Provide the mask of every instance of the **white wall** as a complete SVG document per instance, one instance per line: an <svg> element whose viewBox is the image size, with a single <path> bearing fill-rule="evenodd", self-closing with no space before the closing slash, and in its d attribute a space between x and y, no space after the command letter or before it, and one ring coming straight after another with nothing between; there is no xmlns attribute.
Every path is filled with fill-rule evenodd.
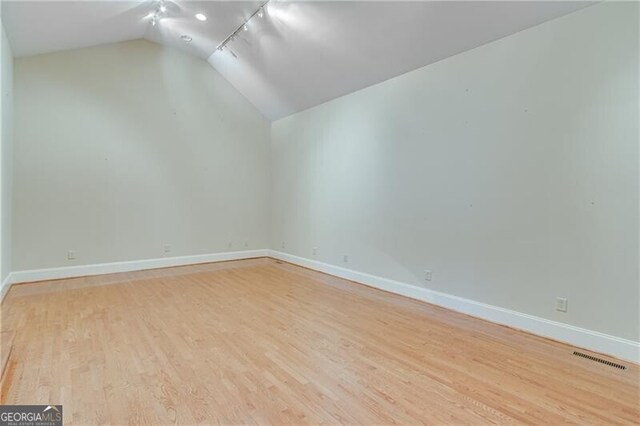
<svg viewBox="0 0 640 426"><path fill-rule="evenodd" d="M256 109L203 60L142 40L15 59L15 142L13 270L22 270L163 257L165 244L171 244L170 256L223 252L267 247L268 144L270 124ZM67 260L67 250L75 250L76 261Z"/></svg>
<svg viewBox="0 0 640 426"><path fill-rule="evenodd" d="M12 247L11 248L12 236L12 168L13 146L13 58L12 51L0 19L0 31L1 35L0 54L1 59L0 70L0 115L1 119L0 142L0 188L1 192L0 203L0 283L4 281L11 271Z"/></svg>
<svg viewBox="0 0 640 426"><path fill-rule="evenodd" d="M272 124L272 247L286 253L313 259L629 339L639 341L638 220L638 5L630 2L596 5L283 119ZM568 313L554 311L556 295L570 299ZM433 281L423 280L425 268L433 271Z"/></svg>

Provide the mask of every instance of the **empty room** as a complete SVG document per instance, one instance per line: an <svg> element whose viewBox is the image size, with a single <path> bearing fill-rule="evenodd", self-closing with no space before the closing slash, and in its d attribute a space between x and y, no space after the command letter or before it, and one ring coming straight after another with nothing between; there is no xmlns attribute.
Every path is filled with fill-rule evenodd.
<svg viewBox="0 0 640 426"><path fill-rule="evenodd" d="M640 3L633 1L381 1L1 0L0 135L0 426L224 424L402 424L463 425L500 424L640 424L640 27Z"/></svg>

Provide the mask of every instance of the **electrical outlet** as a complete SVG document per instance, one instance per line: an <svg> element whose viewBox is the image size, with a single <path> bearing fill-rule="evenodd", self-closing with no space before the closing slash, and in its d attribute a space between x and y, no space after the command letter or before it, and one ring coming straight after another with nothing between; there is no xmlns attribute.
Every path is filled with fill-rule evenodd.
<svg viewBox="0 0 640 426"><path fill-rule="evenodd" d="M165 244L163 247L163 251L165 255L166 254L170 253L171 249L171 246L169 244Z"/></svg>
<svg viewBox="0 0 640 426"><path fill-rule="evenodd" d="M76 259L76 255L75 251L71 250L70 249L67 253L67 259L70 260L74 260Z"/></svg>
<svg viewBox="0 0 640 426"><path fill-rule="evenodd" d="M247 248L249 247L249 242L247 241L244 242L244 247Z"/></svg>
<svg viewBox="0 0 640 426"><path fill-rule="evenodd" d="M557 297L556 300L556 310L560 312L567 312L568 306L568 300L567 298Z"/></svg>
<svg viewBox="0 0 640 426"><path fill-rule="evenodd" d="M281 247L283 249L287 248L286 247L286 246L285 242L282 242Z"/></svg>
<svg viewBox="0 0 640 426"><path fill-rule="evenodd" d="M348 263L349 261L349 257L348 255L344 255L343 258L344 263Z"/></svg>
<svg viewBox="0 0 640 426"><path fill-rule="evenodd" d="M232 248L233 246L233 244L230 240L228 243L228 248Z"/></svg>
<svg viewBox="0 0 640 426"><path fill-rule="evenodd" d="M427 281L431 281L432 279L432 271L430 270L425 270L424 273L424 279Z"/></svg>
<svg viewBox="0 0 640 426"><path fill-rule="evenodd" d="M315 248L312 248L312 255L315 256L317 255L318 251L317 247L313 247Z"/></svg>

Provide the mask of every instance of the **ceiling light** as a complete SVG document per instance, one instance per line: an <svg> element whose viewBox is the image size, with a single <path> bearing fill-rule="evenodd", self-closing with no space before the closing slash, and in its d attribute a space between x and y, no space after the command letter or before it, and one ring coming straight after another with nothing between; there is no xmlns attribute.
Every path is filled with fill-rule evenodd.
<svg viewBox="0 0 640 426"><path fill-rule="evenodd" d="M207 19L206 15L205 15L201 13L197 13L194 17L200 21L206 21Z"/></svg>
<svg viewBox="0 0 640 426"><path fill-rule="evenodd" d="M164 4L160 6L159 10L164 13L165 12L167 11L167 8Z"/></svg>
<svg viewBox="0 0 640 426"><path fill-rule="evenodd" d="M182 40L186 42L190 42L192 41L192 37L191 37L187 35L182 35L180 36L181 40Z"/></svg>
<svg viewBox="0 0 640 426"><path fill-rule="evenodd" d="M248 23L252 19L257 15L260 19L264 17L265 8L271 0L266 0L253 12L245 22L238 27L230 34L216 47L216 51L223 51L227 44L234 41L238 37L240 37L239 33L243 31L249 31ZM228 49L232 56L237 57L234 52Z"/></svg>

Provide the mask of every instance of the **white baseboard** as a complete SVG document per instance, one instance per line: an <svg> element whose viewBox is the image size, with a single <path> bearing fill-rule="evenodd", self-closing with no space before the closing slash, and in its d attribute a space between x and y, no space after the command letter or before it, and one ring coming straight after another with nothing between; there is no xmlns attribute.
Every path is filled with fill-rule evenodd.
<svg viewBox="0 0 640 426"><path fill-rule="evenodd" d="M268 256L268 250L264 249L251 250L209 254L162 258L140 260L86 265L21 271L15 271L10 274L12 284L57 279L96 275L152 269L196 264L264 257ZM2 290L6 292L4 284Z"/></svg>
<svg viewBox="0 0 640 426"><path fill-rule="evenodd" d="M281 260L380 289L447 308L456 311L493 322L511 327L587 349L637 363L640 363L640 342L625 339L555 321L550 320L491 305L440 292L356 271L341 267L272 250L268 250L269 256Z"/></svg>
<svg viewBox="0 0 640 426"><path fill-rule="evenodd" d="M13 281L13 275L14 274L10 273L5 278L0 285L0 304L1 304L11 285Z"/></svg>
<svg viewBox="0 0 640 426"><path fill-rule="evenodd" d="M130 261L11 272L3 281L0 288L0 303L12 284L37 281L143 270L186 265L255 258L268 256L332 275L364 284L376 288L426 302L480 318L560 341L579 347L606 354L640 364L640 342L633 341L570 325L463 298L392 280L268 249L243 251Z"/></svg>

